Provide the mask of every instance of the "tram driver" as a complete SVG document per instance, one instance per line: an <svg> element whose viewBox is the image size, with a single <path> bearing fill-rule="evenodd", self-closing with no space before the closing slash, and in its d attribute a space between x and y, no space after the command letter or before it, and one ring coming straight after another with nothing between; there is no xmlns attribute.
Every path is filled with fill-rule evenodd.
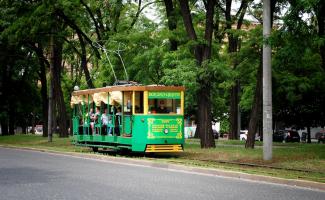
<svg viewBox="0 0 325 200"><path fill-rule="evenodd" d="M157 113L169 113L168 109L166 108L163 100L162 99L159 103L159 107L157 109Z"/></svg>

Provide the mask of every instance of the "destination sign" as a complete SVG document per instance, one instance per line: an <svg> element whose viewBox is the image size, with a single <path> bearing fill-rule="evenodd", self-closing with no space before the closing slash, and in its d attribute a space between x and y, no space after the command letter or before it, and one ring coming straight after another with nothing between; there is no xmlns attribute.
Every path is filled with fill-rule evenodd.
<svg viewBox="0 0 325 200"><path fill-rule="evenodd" d="M148 95L148 98L151 99L180 99L181 97L181 93L179 92L170 92L154 91L150 91Z"/></svg>

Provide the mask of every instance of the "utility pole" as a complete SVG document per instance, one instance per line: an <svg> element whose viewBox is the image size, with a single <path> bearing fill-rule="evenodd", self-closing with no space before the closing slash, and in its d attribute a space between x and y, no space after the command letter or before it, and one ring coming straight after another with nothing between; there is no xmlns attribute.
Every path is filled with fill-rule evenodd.
<svg viewBox="0 0 325 200"><path fill-rule="evenodd" d="M49 82L49 94L48 111L48 142L52 142L52 132L53 106L53 76L54 68L54 47L55 49L54 42L54 37L53 33L54 33L53 31L50 37L50 53L51 51L50 60L50 65Z"/></svg>
<svg viewBox="0 0 325 200"><path fill-rule="evenodd" d="M237 133L237 138L235 139L240 139L241 122L241 112L240 105L238 102L237 111L238 112L237 115L238 113L237 118L238 122ZM238 85L237 89L238 95L238 100L240 97L240 93L241 91L240 86L240 82L241 81L237 80L237 85Z"/></svg>
<svg viewBox="0 0 325 200"><path fill-rule="evenodd" d="M271 160L272 158L272 101L272 80L271 59L271 47L269 43L269 38L271 31L271 15L270 0L263 0L263 160Z"/></svg>

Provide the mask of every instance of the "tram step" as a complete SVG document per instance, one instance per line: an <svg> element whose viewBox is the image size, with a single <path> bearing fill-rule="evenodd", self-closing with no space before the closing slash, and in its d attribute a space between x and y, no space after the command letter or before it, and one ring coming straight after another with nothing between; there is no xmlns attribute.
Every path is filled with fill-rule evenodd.
<svg viewBox="0 0 325 200"><path fill-rule="evenodd" d="M147 145L146 150L146 152L183 152L183 149L181 145Z"/></svg>

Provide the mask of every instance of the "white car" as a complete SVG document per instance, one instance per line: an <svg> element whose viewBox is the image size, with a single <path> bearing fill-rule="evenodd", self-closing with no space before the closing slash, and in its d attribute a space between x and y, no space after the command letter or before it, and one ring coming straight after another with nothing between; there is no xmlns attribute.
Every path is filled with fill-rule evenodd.
<svg viewBox="0 0 325 200"><path fill-rule="evenodd" d="M248 130L240 130L240 138L238 138L242 141L246 141L247 140Z"/></svg>
<svg viewBox="0 0 325 200"><path fill-rule="evenodd" d="M248 134L248 130L241 130L240 133L240 140L242 141L246 141L247 139ZM261 140L259 135L257 132L255 135L255 141L260 141Z"/></svg>
<svg viewBox="0 0 325 200"><path fill-rule="evenodd" d="M41 125L36 125L35 128L35 134L38 135L42 135L43 133L43 126Z"/></svg>

